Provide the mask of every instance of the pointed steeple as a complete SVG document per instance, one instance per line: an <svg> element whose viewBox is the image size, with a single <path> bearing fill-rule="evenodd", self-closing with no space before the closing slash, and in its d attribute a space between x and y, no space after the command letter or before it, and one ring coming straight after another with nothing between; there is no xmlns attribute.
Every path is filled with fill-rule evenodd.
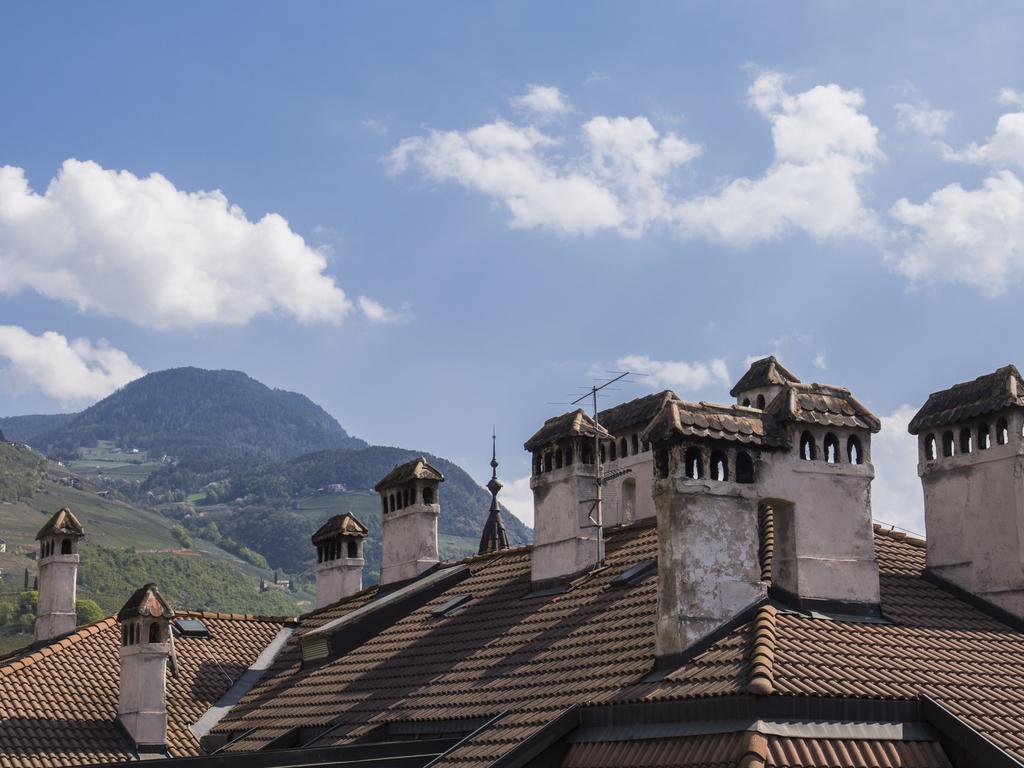
<svg viewBox="0 0 1024 768"><path fill-rule="evenodd" d="M491 493L492 499L488 518L483 529L479 550L479 555L509 548L508 535L501 518L500 506L497 501L497 495L503 485L498 481L496 471L498 464L496 457L496 434L492 428L492 458L490 464L492 468L492 477L486 486Z"/></svg>

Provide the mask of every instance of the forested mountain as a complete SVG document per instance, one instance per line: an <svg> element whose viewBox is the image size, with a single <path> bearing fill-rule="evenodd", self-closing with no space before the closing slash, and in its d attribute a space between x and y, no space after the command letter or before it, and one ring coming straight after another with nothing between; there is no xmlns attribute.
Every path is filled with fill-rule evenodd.
<svg viewBox="0 0 1024 768"><path fill-rule="evenodd" d="M47 414L45 415L31 415L8 417L0 417L0 429L5 439L12 442L27 443L31 444L39 434L51 432L60 428L76 414Z"/></svg>
<svg viewBox="0 0 1024 768"><path fill-rule="evenodd" d="M33 437L35 448L64 457L74 456L78 448L96 445L101 440L114 441L125 450L136 448L156 456L174 457L182 468L202 472L254 462L278 461L326 448L360 448L366 443L347 434L334 418L304 395L268 387L238 371L177 368L146 375L85 410L68 418L63 424Z"/></svg>

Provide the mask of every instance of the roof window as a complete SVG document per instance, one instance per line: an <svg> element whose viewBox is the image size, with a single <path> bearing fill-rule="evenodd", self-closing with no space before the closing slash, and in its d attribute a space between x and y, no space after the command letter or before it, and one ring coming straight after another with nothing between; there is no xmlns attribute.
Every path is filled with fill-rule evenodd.
<svg viewBox="0 0 1024 768"><path fill-rule="evenodd" d="M641 562L634 565L615 577L610 581L609 586L613 588L624 588L632 586L657 569L657 559L650 559Z"/></svg>
<svg viewBox="0 0 1024 768"><path fill-rule="evenodd" d="M186 637L198 637L207 638L211 637L211 632L203 622L197 619L189 618L176 618L173 623L174 632L177 636Z"/></svg>
<svg viewBox="0 0 1024 768"><path fill-rule="evenodd" d="M473 599L473 596L468 594L460 594L454 596L444 603L436 607L431 611L431 615L435 617L443 617L448 615L467 603Z"/></svg>

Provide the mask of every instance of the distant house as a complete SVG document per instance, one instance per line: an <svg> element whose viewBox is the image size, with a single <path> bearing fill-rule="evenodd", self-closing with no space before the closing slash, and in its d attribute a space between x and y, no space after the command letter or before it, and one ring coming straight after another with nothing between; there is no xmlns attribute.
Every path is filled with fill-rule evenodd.
<svg viewBox="0 0 1024 768"><path fill-rule="evenodd" d="M5 553L7 550L7 543L5 539L1 538L0 539L0 553Z"/></svg>
<svg viewBox="0 0 1024 768"><path fill-rule="evenodd" d="M347 492L347 488L346 485L339 483L332 483L316 489L318 494L341 494Z"/></svg>

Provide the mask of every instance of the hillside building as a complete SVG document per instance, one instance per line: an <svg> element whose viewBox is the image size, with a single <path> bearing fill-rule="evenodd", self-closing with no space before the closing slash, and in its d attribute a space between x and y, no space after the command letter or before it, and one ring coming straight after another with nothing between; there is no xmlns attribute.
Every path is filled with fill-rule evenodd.
<svg viewBox="0 0 1024 768"><path fill-rule="evenodd" d="M532 457L536 527L533 545L511 548L502 534L496 454L492 449L492 504L477 556L440 562L436 548L442 474L421 458L397 467L379 483L384 542L381 584L334 588L335 545L346 557L363 524L333 518L313 537L330 601L294 621L183 613L169 607L152 584L140 589L117 616L53 637L0 661L0 766L108 765L161 755L180 768L272 768L290 766L633 766L781 766L827 768L1018 766L1024 761L1024 509L1024 381L1013 367L932 394L910 425L919 443L928 537L919 539L871 522L872 440L879 420L846 388L802 382L773 357L755 362L732 390L733 403L691 403L666 390L592 415L578 411L551 418L525 444ZM606 478L603 509L594 510L597 470ZM151 661L142 670L130 667L142 655Z"/></svg>

